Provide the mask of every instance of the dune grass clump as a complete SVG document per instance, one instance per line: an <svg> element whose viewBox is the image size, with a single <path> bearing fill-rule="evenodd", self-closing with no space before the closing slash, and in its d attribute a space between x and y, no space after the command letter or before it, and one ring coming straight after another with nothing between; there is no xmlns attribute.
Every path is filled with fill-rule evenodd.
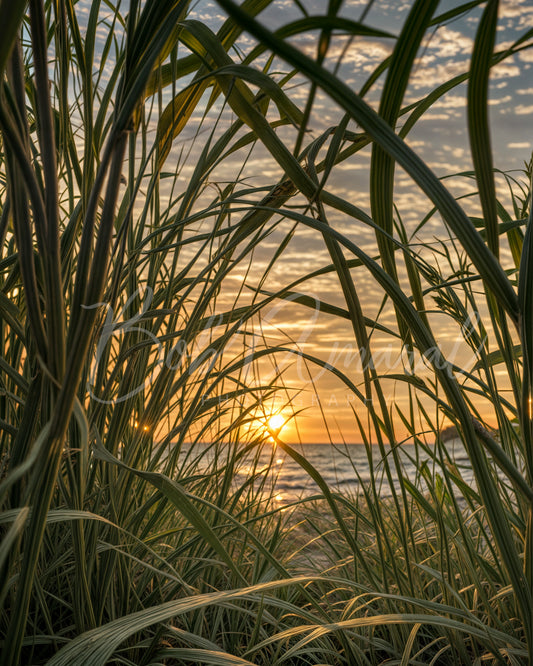
<svg viewBox="0 0 533 666"><path fill-rule="evenodd" d="M271 2L216 0L224 14L216 30L201 20L186 0L132 0L129 4L0 0L1 45L0 150L0 663L5 664L405 664L529 663L533 648L533 498L531 204L531 163L519 174L499 173L493 166L488 110L490 69L532 46L532 30L497 50L498 1L468 2L441 14L436 0L416 0L397 34L366 22L346 19L335 1L319 16L304 15L272 31L259 19ZM276 365L282 354L333 376L353 397L353 420L374 474L356 495L330 487L308 458L266 425L270 406L281 400L296 422L300 415L289 373ZM467 199L454 196L452 181L438 178L405 139L443 95L467 85L467 125L473 170L455 177L472 185ZM363 362L358 374L265 331L270 307L282 303L291 311L315 307L332 327L348 324ZM407 101L410 77L431 31L473 12L478 26L468 67L417 101ZM326 58L338 33L348 39L371 38L390 45L390 51L358 91L345 83ZM276 500L274 442L313 480L316 495L283 505ZM406 172L429 210L413 232L396 205L396 165ZM360 161L369 167L368 203L359 205L335 186L335 176ZM323 253L310 270L288 273L285 252L311 237ZM392 370L374 364L376 330L406 361ZM474 361L449 360L439 334L445 324ZM313 131L315 101L327 94L335 122L326 130ZM458 464L442 431L451 422L467 454L467 468ZM294 39L318 34L315 59L294 46ZM414 444L415 479L405 474L404 440ZM362 285L370 284L380 307L369 312ZM391 384L407 396L400 405L389 399ZM340 302L330 302L328 288L334 278Z"/></svg>

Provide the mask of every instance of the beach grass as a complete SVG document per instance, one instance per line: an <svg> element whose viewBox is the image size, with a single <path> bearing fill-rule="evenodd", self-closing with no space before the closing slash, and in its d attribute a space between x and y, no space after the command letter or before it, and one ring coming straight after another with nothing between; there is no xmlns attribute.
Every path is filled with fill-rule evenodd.
<svg viewBox="0 0 533 666"><path fill-rule="evenodd" d="M498 51L498 1L468 2L442 14L435 0L417 0L395 34L341 17L341 3L330 1L322 17L305 15L273 32L259 19L269 0L216 0L224 16L215 33L185 0L132 0L126 10L120 3L0 0L2 87L0 93L0 602L0 663L68 665L235 664L528 664L533 653L533 513L531 161L510 174L499 172L491 148L489 84L491 69L533 45L531 29ZM266 425L270 407L280 401L297 422L299 416L287 373L275 370L277 357L288 354L335 377L353 397L353 423L375 473L356 495L331 488L306 456ZM472 171L439 178L407 142L409 132L442 97L465 83ZM318 308L333 328L346 322L365 362L358 376L295 344L288 333L274 343L262 328L268 308L281 303L287 308ZM433 29L474 12L478 26L468 67L413 104L405 95L418 57ZM348 39L371 38L391 44L391 51L357 91L325 62L333 35L341 31ZM281 504L276 498L274 442L315 482L316 495ZM285 266L285 250L306 234L326 251L318 263L272 291L268 277ZM336 173L370 150L368 206L359 206L334 186ZM400 166L426 201L427 211L414 232L396 209L395 173ZM391 372L373 363L376 330L407 360ZM317 97L328 95L338 121L320 134L311 132ZM467 483L444 434L450 423L465 449L476 483ZM467 366L447 357L439 333L445 324L473 359ZM401 443L414 443L415 480L404 474ZM319 34L314 58L294 46L293 36ZM369 314L360 284L372 284L379 310ZM375 235L373 252L357 240L362 227ZM399 407L388 398L391 382L407 397ZM328 286L333 278L342 304L329 302ZM310 283L324 286L318 300L305 294ZM470 186L468 198L454 195L453 183ZM240 49L243 30L255 40L246 53Z"/></svg>

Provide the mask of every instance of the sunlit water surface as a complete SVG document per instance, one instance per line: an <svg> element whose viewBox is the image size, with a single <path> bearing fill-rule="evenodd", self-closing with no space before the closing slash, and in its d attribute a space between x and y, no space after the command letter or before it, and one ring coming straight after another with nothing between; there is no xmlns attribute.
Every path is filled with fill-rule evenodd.
<svg viewBox="0 0 533 666"><path fill-rule="evenodd" d="M426 472L430 478L443 475L443 467L454 469L468 485L474 486L474 477L466 452L459 440L450 440L445 445L445 452L435 454L433 446L426 452L413 445L401 445L396 450L396 462L389 446L385 451L385 457L377 446L371 447L370 454L364 446L356 444L348 445L305 444L293 447L320 475L330 491L356 494L375 487L379 496L386 497L392 495L391 483L397 490L400 486L399 475L408 479L423 491L427 489L422 472ZM234 479L236 487L241 487L249 481L259 488L261 483L266 491L272 491L278 501L287 502L303 497L308 497L321 492L317 483L301 465L279 447L273 448L266 446L257 457L257 452L239 462ZM210 447L205 446L204 463L207 467L212 455ZM200 454L199 445L195 445L195 454ZM448 455L448 460L444 464L439 460L445 460ZM225 458L222 454L219 463ZM400 470L398 475L397 464Z"/></svg>

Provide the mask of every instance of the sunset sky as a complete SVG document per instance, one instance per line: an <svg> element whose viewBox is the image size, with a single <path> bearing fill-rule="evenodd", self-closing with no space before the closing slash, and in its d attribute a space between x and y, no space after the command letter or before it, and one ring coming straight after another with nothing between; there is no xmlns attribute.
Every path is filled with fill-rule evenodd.
<svg viewBox="0 0 533 666"><path fill-rule="evenodd" d="M494 165L501 170L520 170L530 158L532 149L531 118L533 111L532 49L522 52L493 69L490 94ZM354 396L323 369L316 368L307 374L304 364L293 360L286 376L290 384L302 390L295 399L296 408L302 411L298 423L303 441L326 441L330 436L333 440L360 441L351 408L357 406ZM471 169L465 113L466 84L462 84L442 97L415 126L407 140L439 176L447 176ZM407 90L405 104L419 100L440 84L467 70L480 11L474 11L439 28L426 42ZM287 333L303 348L335 364L352 379L360 378L361 363L350 326L340 327L338 319L302 310L302 317L295 316L296 306L287 304L272 308L271 320L279 326L278 341ZM391 52L392 40L358 39L343 53L346 43L344 37L333 38L326 63L333 69L341 53L343 59L339 71L346 82L357 91L377 65ZM288 281L329 262L326 249L314 231L301 228L284 254L285 262L273 271L279 288ZM328 188L370 212L368 189L369 149L336 169L328 182ZM399 168L396 179L396 206L407 227L412 233L431 206ZM500 22L503 27L498 36L497 50L503 50L533 23L533 7L525 1L501 2ZM365 21L370 26L394 33L404 21L411 3L375 2ZM373 230L332 212L328 221L374 256L378 252ZM448 358L467 368L473 367L473 354L458 337L458 331L441 318L440 342L448 352ZM338 123L341 114L325 95L318 95L310 125L315 135ZM336 276L331 275L305 285L306 294L343 307L342 295ZM402 370L401 360L388 337L375 334L373 350L383 371L398 372ZM354 273L365 315L375 315L382 299L368 275L362 271ZM285 22L289 14L299 17L294 4L288 0L277 3L263 15L266 23L273 28L281 15ZM447 184L456 195L463 195L474 191L469 178L455 178ZM424 240L442 236L441 219L435 215L422 231ZM353 19L359 18L367 2L346 2L340 14ZM405 407L406 401L404 385L390 385L390 401ZM308 55L314 55L316 46L315 35L297 43ZM291 93L293 99L303 105L308 88L295 86ZM388 304L378 320L383 324L391 324L395 318ZM324 10L325 2L305 3L311 15ZM213 4L201 10L201 17L206 19L217 11ZM461 4L456 2L441 2L438 14ZM325 431L317 402L319 397L330 432ZM478 213L476 200L464 203L467 212ZM500 179L502 201L509 202L504 180ZM265 174L265 156L257 159L257 170ZM280 435L292 440L296 433L287 427ZM379 98L379 85L367 99L371 101ZM272 251L280 236L272 236ZM490 411L490 405L481 405L482 411ZM243 36L244 50L248 39Z"/></svg>
<svg viewBox="0 0 533 666"><path fill-rule="evenodd" d="M249 377L260 384L281 370L287 392L280 391L278 401L265 409L290 417L292 411L283 405L290 399L294 410L298 411L297 429L292 418L279 434L291 442L360 441L351 407L358 409L354 396L330 373L318 367L311 367L287 352L277 357L277 364L261 363L261 376ZM520 170L530 158L533 145L531 119L533 112L533 49L525 50L492 70L490 102L494 163L500 170ZM361 381L360 360L351 326L325 314L282 300L266 308L257 329L272 343L286 344L337 366L357 384ZM466 84L461 84L438 100L409 133L407 141L439 176L449 176L471 169L465 112ZM404 106L421 99L440 84L467 71L481 9L476 9L439 27L427 38L408 86ZM380 62L392 52L393 39L359 38L348 44L342 35L333 35L325 63L330 70L338 66L341 78L357 92ZM262 286L266 292L273 292L330 262L324 243L315 231L300 226ZM180 180L185 184L204 143L198 138L208 134L217 121L220 133L232 111L224 110L220 98L205 117L205 104L199 106L184 133L177 138L164 171L180 168ZM327 183L327 189L346 198L370 214L368 175L370 151L369 147L335 168ZM235 154L235 173L218 173L212 176L221 185L237 175L247 187L265 188L256 196L258 200L283 177L279 168L264 149L255 148L248 156L245 151ZM244 282L256 287L279 244L292 227L290 220L282 220L254 254L250 273L245 263L233 271L230 283L238 290ZM533 25L533 5L527 0L504 0L501 4L497 50L503 50ZM421 220L431 209L431 205L413 186L409 177L397 168L395 199L398 214L411 235ZM393 325L395 318L389 303L380 311L383 297L366 271L355 270L353 275L366 317L378 316L381 325ZM367 25L395 35L402 26L412 3L375 1L364 20ZM328 222L374 257L378 252L373 230L332 210ZM306 142L342 120L341 111L319 91L313 107ZM301 284L297 290L316 299L344 308L341 289L334 273ZM397 347L392 347L389 337L376 332L372 335L373 350L383 372L401 372L403 366ZM473 362L472 352L458 340L457 333L443 318L439 340L453 361L470 368ZM259 18L270 29L303 15L293 0L276 0ZM217 31L225 17L214 1L194 3L192 16ZM284 89L301 109L307 100L308 86L298 75ZM365 0L350 0L344 3L340 15L358 21L367 5ZM445 183L458 196L470 194L475 187L468 177L457 177ZM442 237L442 222L434 215L420 233L426 242ZM316 54L316 34L309 33L293 42L311 57ZM237 63L256 44L246 32L238 40L239 50L231 55ZM389 404L406 405L403 386L390 385ZM310 15L326 12L327 2L304 0L304 6ZM290 67L276 59L270 70L278 81ZM365 98L377 108L382 78ZM235 295L228 286L218 305L231 308ZM279 130L291 150L296 139L296 129ZM462 3L447 0L439 4L438 15ZM478 213L475 197L463 202L468 213ZM503 203L509 202L502 178L498 180ZM305 200L294 196L287 205L304 207ZM89 3L79 2L76 11L87 14ZM256 67L266 62L266 56L254 63Z"/></svg>

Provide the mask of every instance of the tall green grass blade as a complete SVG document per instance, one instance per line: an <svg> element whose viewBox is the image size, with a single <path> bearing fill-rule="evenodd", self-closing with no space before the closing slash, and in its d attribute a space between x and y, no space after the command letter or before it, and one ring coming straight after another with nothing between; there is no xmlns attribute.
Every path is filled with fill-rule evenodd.
<svg viewBox="0 0 533 666"><path fill-rule="evenodd" d="M499 4L497 0L490 0L485 9L478 28L472 56L468 90L468 119L469 133L472 155L484 220L488 246L495 255L499 255L499 240L496 205L496 197L493 173L493 165L488 114L488 91L490 68L496 36L498 8Z"/></svg>
<svg viewBox="0 0 533 666"><path fill-rule="evenodd" d="M532 222L533 216L531 211L524 239L520 264L518 287L518 293L520 312L520 337L523 360L523 368L521 418L525 441L525 456L529 483L533 478L533 422L531 410L531 397L533 393L533 347L531 336L533 325L532 309L533 305L533 291L531 287L532 279L533 226Z"/></svg>
<svg viewBox="0 0 533 666"><path fill-rule="evenodd" d="M416 55L438 3L434 0L417 0L412 7L394 48L380 101L379 114L384 121L394 129L398 118L408 81ZM384 229L391 236L393 228L394 159L380 143L373 145L370 172L370 186L372 217L378 225ZM387 238L377 234L377 240L383 265L391 275L396 276L396 266L394 260L394 250Z"/></svg>
<svg viewBox="0 0 533 666"><path fill-rule="evenodd" d="M25 0L16 0L12 2L9 0L3 0L0 4L0 20L3 27L3 39L0 48L0 71L4 73L13 47L19 35L19 31L27 4Z"/></svg>
<svg viewBox="0 0 533 666"><path fill-rule="evenodd" d="M45 240L46 247L43 253L45 264L45 285L47 304L47 331L50 344L48 350L48 366L55 377L60 378L64 372L65 356L65 331L63 314L64 310L60 254L57 170L55 135L48 74L46 24L45 26L44 5L41 0L30 0L30 19L32 42L34 54L38 117L38 132L40 145L45 196L44 197L46 216L40 219L36 217L33 224L45 226L42 233Z"/></svg>

